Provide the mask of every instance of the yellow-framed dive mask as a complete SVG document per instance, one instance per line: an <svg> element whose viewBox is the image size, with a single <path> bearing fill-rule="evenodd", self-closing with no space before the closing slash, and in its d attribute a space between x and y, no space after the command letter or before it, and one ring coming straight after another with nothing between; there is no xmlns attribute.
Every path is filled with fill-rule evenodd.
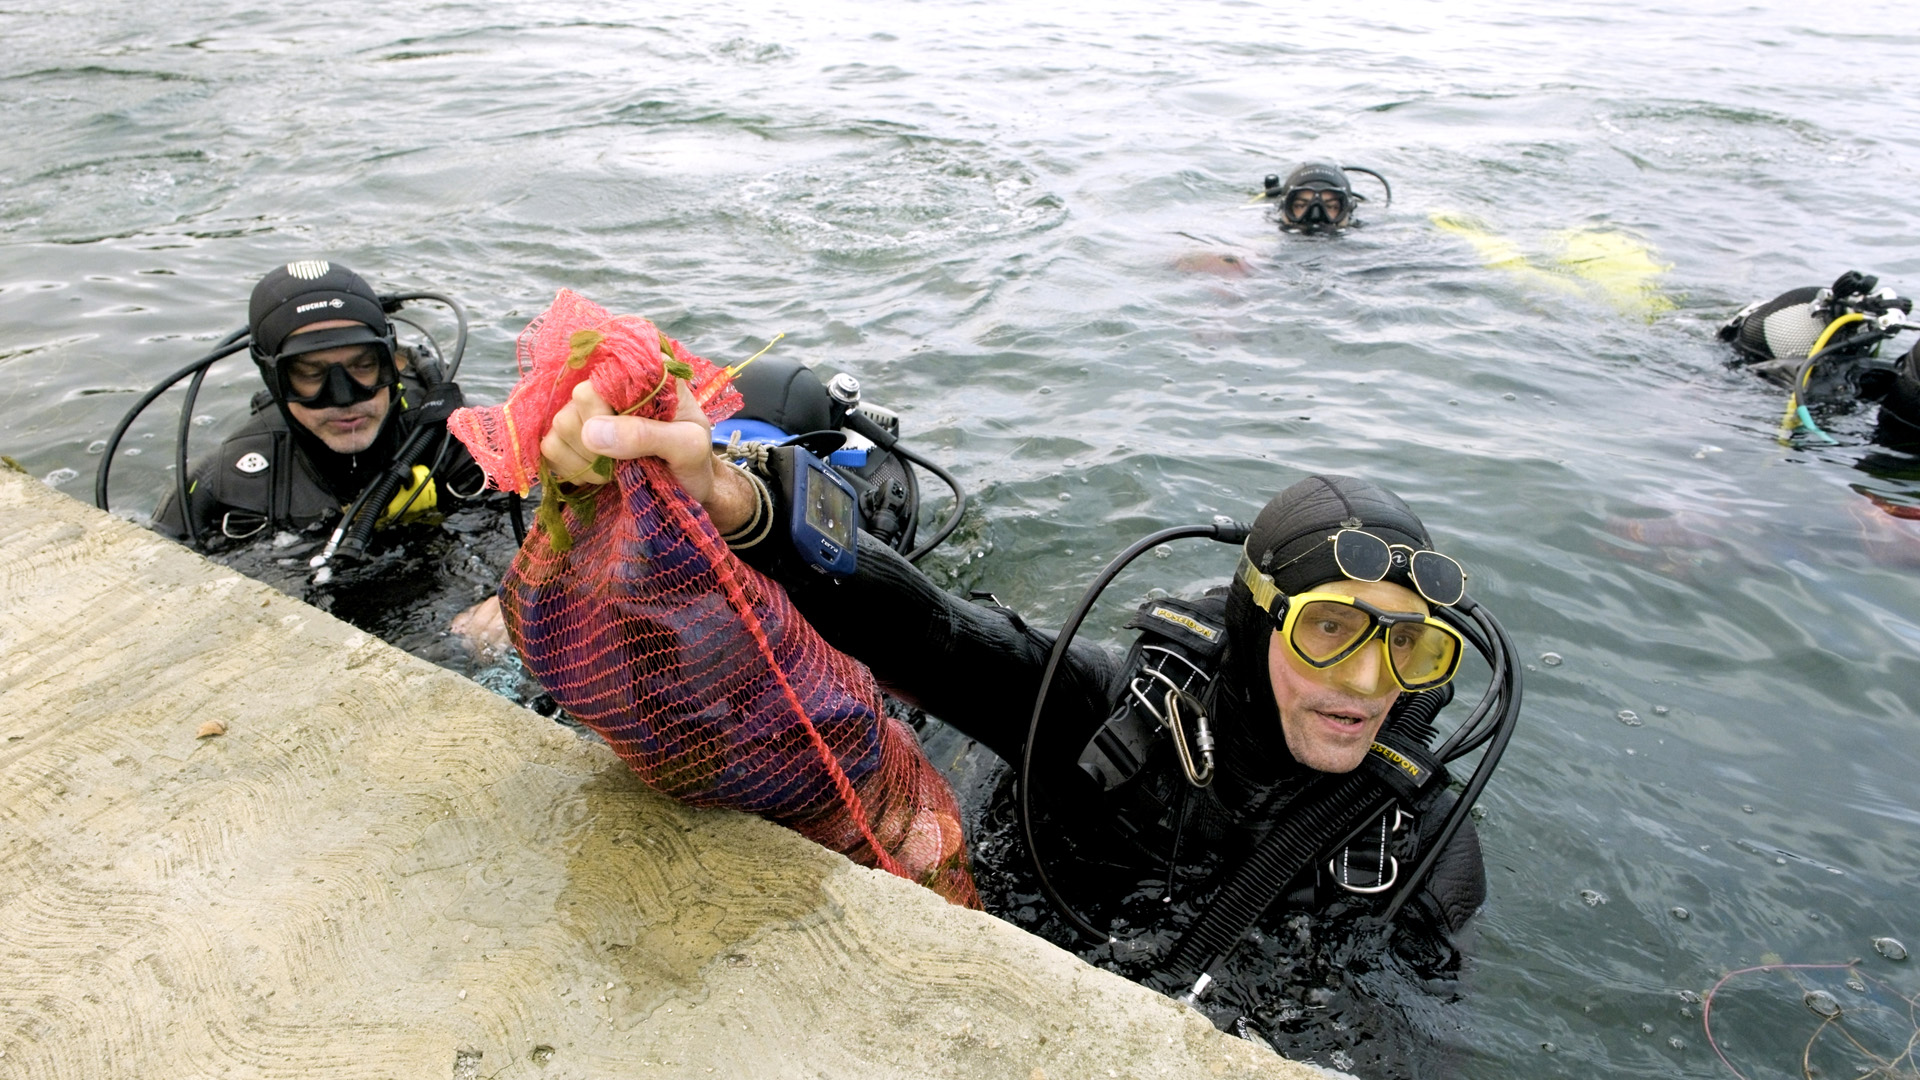
<svg viewBox="0 0 1920 1080"><path fill-rule="evenodd" d="M1238 575L1294 655L1310 667L1325 671L1352 657L1373 640L1379 640L1388 671L1401 690L1412 691L1430 690L1445 684L1456 674L1464 647L1462 635L1443 622L1423 613L1386 611L1353 596L1330 591L1311 591L1290 596L1279 591L1270 575L1258 571L1243 551Z"/></svg>

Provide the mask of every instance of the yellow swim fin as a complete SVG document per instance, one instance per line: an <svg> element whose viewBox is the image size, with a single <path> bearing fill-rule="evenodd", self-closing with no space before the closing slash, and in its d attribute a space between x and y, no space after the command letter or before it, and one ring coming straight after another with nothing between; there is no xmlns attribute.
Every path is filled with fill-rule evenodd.
<svg viewBox="0 0 1920 1080"><path fill-rule="evenodd" d="M1674 303L1659 290L1659 280L1672 267L1657 260L1654 250L1650 245L1627 234L1611 230L1573 229L1559 234L1560 251L1555 261L1558 268L1592 284L1604 299L1621 313L1650 319L1656 315L1674 309Z"/></svg>
<svg viewBox="0 0 1920 1080"><path fill-rule="evenodd" d="M1442 230L1462 237L1475 248L1487 268L1505 271L1529 286L1567 294L1577 294L1581 291L1578 286L1562 277L1547 272L1534 265L1520 248L1511 241L1492 232L1476 219L1466 215L1436 211L1429 216L1433 223Z"/></svg>

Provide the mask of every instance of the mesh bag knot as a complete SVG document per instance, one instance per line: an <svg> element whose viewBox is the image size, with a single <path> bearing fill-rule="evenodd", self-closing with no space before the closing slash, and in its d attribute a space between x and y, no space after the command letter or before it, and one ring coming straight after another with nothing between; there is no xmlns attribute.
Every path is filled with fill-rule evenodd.
<svg viewBox="0 0 1920 1080"><path fill-rule="evenodd" d="M543 510L501 584L500 595L510 637L528 669L570 714L600 734L649 786L692 805L732 808L761 814L861 863L917 881L957 904L981 906L968 869L956 800L905 724L884 714L875 680L863 665L828 646L794 608L782 588L735 558L704 513L656 458L612 463L612 481ZM616 315L564 289L518 339L521 381L503 406L459 410L448 423L498 488L526 492L539 475L539 442L579 381L588 380L614 410L665 420L677 412L674 378L687 378L709 419L722 419L741 407L728 372L690 353L643 318Z"/></svg>

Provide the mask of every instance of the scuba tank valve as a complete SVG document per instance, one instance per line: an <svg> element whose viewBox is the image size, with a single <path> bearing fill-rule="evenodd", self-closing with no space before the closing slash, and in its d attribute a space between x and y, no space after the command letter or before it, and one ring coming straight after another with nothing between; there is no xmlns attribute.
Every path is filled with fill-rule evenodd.
<svg viewBox="0 0 1920 1080"><path fill-rule="evenodd" d="M857 411L861 402L860 385L857 378L848 373L838 373L827 383L827 391L832 404L833 426L836 428L844 426L848 416Z"/></svg>

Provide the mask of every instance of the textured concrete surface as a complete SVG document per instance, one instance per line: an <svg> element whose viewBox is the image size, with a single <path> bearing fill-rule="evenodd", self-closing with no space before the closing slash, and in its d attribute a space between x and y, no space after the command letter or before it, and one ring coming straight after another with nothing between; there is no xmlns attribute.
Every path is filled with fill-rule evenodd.
<svg viewBox="0 0 1920 1080"><path fill-rule="evenodd" d="M1315 1077L1323 1074L1217 1032L1196 1014L987 916L950 907L914 885L862 868L757 818L681 807L644 789L607 750L327 616L9 470L0 470L0 1078L905 1077ZM209 720L226 724L225 735L196 737Z"/></svg>

